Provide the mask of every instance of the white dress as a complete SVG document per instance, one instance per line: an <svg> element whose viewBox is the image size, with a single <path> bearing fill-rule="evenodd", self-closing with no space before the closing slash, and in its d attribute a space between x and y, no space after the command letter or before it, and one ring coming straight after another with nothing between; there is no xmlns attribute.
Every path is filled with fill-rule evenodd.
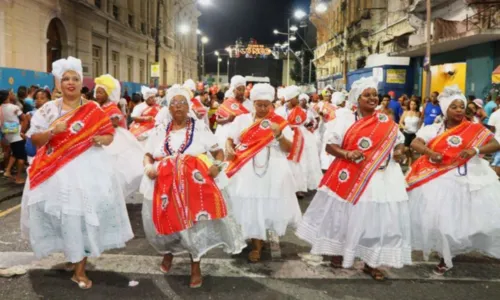
<svg viewBox="0 0 500 300"><path fill-rule="evenodd" d="M67 260L74 263L81 261L85 257L98 257L106 250L125 247L125 242L133 238L133 235L121 187L110 156L102 147L92 147L68 163L48 179L31 191L27 178L22 200L21 225L22 236L29 239L35 255L40 258L55 252L63 252ZM55 100L47 103L35 113L31 121L31 127L27 135L31 137L35 133L45 131L59 116L59 111L62 100ZM61 115L67 113L61 110Z"/></svg>
<svg viewBox="0 0 500 300"><path fill-rule="evenodd" d="M500 259L500 184L495 173L484 159L474 156L467 164L467 168L453 169L438 177L409 192L412 227L412 245L415 250L423 250L426 259L432 251L437 251L444 259L447 266L452 267L452 258L457 255L473 251L477 251ZM417 137L427 142L445 131L443 124L433 124L424 127L417 132Z"/></svg>
<svg viewBox="0 0 500 300"><path fill-rule="evenodd" d="M316 138L313 133L306 129L304 125L314 119L312 114L308 109L307 113L307 117L299 127L300 130L304 137L304 147L301 159L299 163L289 161L294 176L296 187L296 192L306 192L309 190L315 190L321 181L322 175L318 153ZM278 108L274 112L286 120L288 117L288 109L286 105Z"/></svg>
<svg viewBox="0 0 500 300"><path fill-rule="evenodd" d="M406 192L406 182L401 168L394 160L390 159L385 169L376 171L370 180L356 205L350 203L341 198L326 186L320 187L304 215L296 233L298 237L306 241L312 245L311 253L315 255L328 255L343 256L343 267L348 268L352 266L357 256L371 267L387 266L400 268L411 263L411 244L408 196ZM336 117L332 123L332 127L327 138L329 144L342 145L346 131L354 124L355 118L353 113ZM404 136L398 131L397 141L395 145L404 143Z"/></svg>
<svg viewBox="0 0 500 300"><path fill-rule="evenodd" d="M229 132L229 128L231 123L227 123L227 124L220 125L222 124L217 124L215 132L215 136L217 140L217 143L221 146L224 151ZM247 99L241 104L250 112L252 112L254 108L253 107L253 102Z"/></svg>
<svg viewBox="0 0 500 300"><path fill-rule="evenodd" d="M109 146L103 146L107 153L111 156L115 172L120 180L124 196L127 200L130 195L138 190L140 185L143 174L143 158L145 153L144 148L137 140L135 136L129 131L121 127L115 128L115 133L113 141ZM121 118L124 116L118 116Z"/></svg>
<svg viewBox="0 0 500 300"><path fill-rule="evenodd" d="M161 254L171 253L177 255L184 253L190 253L194 261L199 261L203 255L212 249L217 247L222 246L225 252L231 254L237 254L247 246L243 238L240 227L230 215L230 206L228 206L228 214L225 218L200 222L190 228L180 232L168 235L162 235L158 234L152 218L153 207L154 181L146 177L143 181L142 191L144 194L142 213L143 224L146 236L151 245ZM203 121L196 121L192 144L189 147L183 154L195 156L219 149L211 131L209 131ZM171 138L170 142L173 149L178 149L185 140L186 128L171 132ZM154 151L151 152L155 158L161 158L166 156L164 151L165 131L163 131L163 138L157 138L160 142L154 147ZM159 163L155 163L156 168Z"/></svg>
<svg viewBox="0 0 500 300"><path fill-rule="evenodd" d="M301 220L301 211L295 193L293 174L286 154L281 150L277 141L273 141L250 160L230 179L229 185L226 189L229 195L229 200L236 220L242 227L245 239L251 238L265 240L267 239L267 230L272 230L279 236L283 236L289 224L294 226ZM238 145L241 133L255 122L251 113L237 116L230 127L229 136ZM293 137L293 132L288 126L283 129L284 137L291 141Z"/></svg>

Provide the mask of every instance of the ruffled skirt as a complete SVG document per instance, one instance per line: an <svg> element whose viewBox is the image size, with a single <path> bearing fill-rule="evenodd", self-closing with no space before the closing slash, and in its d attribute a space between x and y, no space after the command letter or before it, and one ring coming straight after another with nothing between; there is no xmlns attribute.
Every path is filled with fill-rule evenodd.
<svg viewBox="0 0 500 300"><path fill-rule="evenodd" d="M120 181L125 198L129 197L133 193L139 189L143 173L143 160L145 152L143 147L129 131L122 128L116 128L116 132L112 144L104 148L111 156L115 171Z"/></svg>
<svg viewBox="0 0 500 300"><path fill-rule="evenodd" d="M122 190L109 156L104 149L93 147L75 158L47 180L33 190L29 189L29 177L26 184L22 200L21 225L22 235L29 240L36 256L40 258L55 252L63 252L67 260L75 263L80 261L85 257L96 257L106 250L125 247L125 243L134 237L132 231Z"/></svg>
<svg viewBox="0 0 500 300"><path fill-rule="evenodd" d="M472 251L477 251L496 258L500 258L500 183L493 177L493 180L483 179L485 185L478 189L467 183L459 182L451 171L409 192L412 225L413 249L422 250L426 260L432 251L438 252L444 259L448 267L452 267L452 257ZM492 171L491 176L497 176ZM486 164L485 168L490 171Z"/></svg>

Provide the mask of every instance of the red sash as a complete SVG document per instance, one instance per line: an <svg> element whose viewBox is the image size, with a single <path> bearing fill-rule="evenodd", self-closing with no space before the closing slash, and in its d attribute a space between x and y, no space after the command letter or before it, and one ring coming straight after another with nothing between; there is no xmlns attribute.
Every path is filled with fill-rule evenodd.
<svg viewBox="0 0 500 300"><path fill-rule="evenodd" d="M304 149L304 137L299 127L301 125L307 120L307 114L301 107L297 106L291 110L288 116L287 121L291 126L294 133L294 138L292 144L292 148L287 158L292 161L297 163L300 162L301 157Z"/></svg>
<svg viewBox="0 0 500 300"><path fill-rule="evenodd" d="M70 112L56 120L54 124L58 121L67 121L68 129L62 133L54 135L46 145L38 149L32 165L29 169L30 189L34 189L79 155L93 146L92 137L100 135L110 135L114 134L114 129L110 120L100 107L96 103L91 101ZM78 174L73 175L78 176Z"/></svg>
<svg viewBox="0 0 500 300"><path fill-rule="evenodd" d="M490 142L494 135L482 125L467 121L463 121L460 125L446 131L428 142L428 147L433 151L440 153L443 157L442 163L438 164L432 163L427 155L423 155L412 164L410 171L406 177L408 185L408 191L420 186L442 175L450 170L461 166L467 163L468 159L463 159L459 157L460 152L465 149L470 149L474 147L480 147Z"/></svg>
<svg viewBox="0 0 500 300"><path fill-rule="evenodd" d="M343 142L342 149L349 151L358 150L362 151L364 155L364 160L358 163L342 158L336 158L332 163L323 178L319 186L326 186L332 191L346 201L355 205L361 196L372 176L378 170L382 163L386 162L395 144L397 138L398 126L392 122L386 114L375 113L374 115L363 118L352 125L347 131Z"/></svg>
<svg viewBox="0 0 500 300"><path fill-rule="evenodd" d="M108 102L108 103L101 107L106 114L107 115L108 115L110 119L117 117L119 118L119 126L127 130L127 126L125 118L122 112L115 103L111 102Z"/></svg>
<svg viewBox="0 0 500 300"><path fill-rule="evenodd" d="M216 113L219 118L226 119L230 117L231 116L236 116L234 117L244 114L249 113L249 111L237 100L233 98L229 98L231 99L226 99L219 107Z"/></svg>
<svg viewBox="0 0 500 300"><path fill-rule="evenodd" d="M282 130L287 125L287 121L273 112L270 112L266 118L258 122L255 122L241 133L239 146L238 144L235 150L236 154L235 158L230 162L226 170L227 177L231 177L238 171L251 159L266 146L273 141L274 137L271 128L271 123L277 123Z"/></svg>
<svg viewBox="0 0 500 300"><path fill-rule="evenodd" d="M335 119L336 115L335 113L336 109L331 103L325 102L324 101L323 107L321 111L323 113L323 117L325 121L325 122L329 122Z"/></svg>
<svg viewBox="0 0 500 300"><path fill-rule="evenodd" d="M140 136L144 133L154 128L155 123L154 119L152 121L142 122L135 122L135 121L130 125L130 129L129 130L135 137L139 137ZM154 105L147 108L141 113L141 117L147 117L149 116L154 118L161 108L157 105Z"/></svg>
<svg viewBox="0 0 500 300"><path fill-rule="evenodd" d="M167 235L185 230L194 226L197 222L224 218L227 214L226 206L222 195L214 181L208 174L208 167L202 160L196 157L187 155L180 155L165 158L158 166L158 176L155 185L153 200L153 220L158 233L163 235Z"/></svg>
<svg viewBox="0 0 500 300"><path fill-rule="evenodd" d="M198 99L194 98L191 99L192 105L192 107L193 111L201 117L203 117L207 114L208 110L208 108L203 105Z"/></svg>

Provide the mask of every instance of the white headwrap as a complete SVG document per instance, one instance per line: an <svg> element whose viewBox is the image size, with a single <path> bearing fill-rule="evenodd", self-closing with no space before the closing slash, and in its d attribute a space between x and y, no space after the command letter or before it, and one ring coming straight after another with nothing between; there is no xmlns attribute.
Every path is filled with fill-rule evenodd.
<svg viewBox="0 0 500 300"><path fill-rule="evenodd" d="M224 97L227 98L234 98L235 96L233 90L232 86L231 88L230 86L229 90L226 91Z"/></svg>
<svg viewBox="0 0 500 300"><path fill-rule="evenodd" d="M285 88L280 87L280 88L277 89L277 98L280 100L284 98L284 96Z"/></svg>
<svg viewBox="0 0 500 300"><path fill-rule="evenodd" d="M300 94L298 98L300 100L298 101L306 100L304 101L308 102L310 98L307 94L303 93L301 94Z"/></svg>
<svg viewBox="0 0 500 300"><path fill-rule="evenodd" d="M184 82L183 87L190 91L196 91L196 83L191 79L189 79Z"/></svg>
<svg viewBox="0 0 500 300"><path fill-rule="evenodd" d="M345 102L346 98L346 95L344 93L340 92L334 92L332 95L332 103L337 106L338 106Z"/></svg>
<svg viewBox="0 0 500 300"><path fill-rule="evenodd" d="M170 105L171 100L176 96L184 96L190 108L191 108L192 102L191 104L190 92L185 88L180 85L176 84L169 89L168 88L166 97L167 101L167 106Z"/></svg>
<svg viewBox="0 0 500 300"><path fill-rule="evenodd" d="M243 76L237 75L236 75L231 78L231 82L230 86L231 86L233 90L241 86L245 86L246 88L246 80Z"/></svg>
<svg viewBox="0 0 500 300"><path fill-rule="evenodd" d="M293 85L286 87L284 90L283 95L285 99L285 101L288 101L294 98L299 96L301 92L301 90L298 86L294 85Z"/></svg>
<svg viewBox="0 0 500 300"><path fill-rule="evenodd" d="M275 89L270 84L264 83L258 83L260 84L255 84L250 92L250 100L252 101L263 100L267 100L271 102L274 101L275 95Z"/></svg>
<svg viewBox="0 0 500 300"><path fill-rule="evenodd" d="M80 80L83 80L83 74L82 63L80 59L75 58L71 56L70 56L66 59L60 59L52 63L52 73L56 79L56 82L60 83L62 79L64 73L68 71L73 71L77 73L80 77Z"/></svg>
<svg viewBox="0 0 500 300"><path fill-rule="evenodd" d="M444 88L443 92L438 96L439 103L443 114L446 118L448 108L451 104L451 103L456 100L462 100L465 106L467 105L467 100L465 96L461 91L458 85L451 85L453 86L448 86Z"/></svg>
<svg viewBox="0 0 500 300"><path fill-rule="evenodd" d="M363 92L365 90L369 88L373 88L377 90L378 92L378 82L372 77L363 77L352 84L350 93L349 94L348 101L352 104L357 105L358 103L359 98Z"/></svg>
<svg viewBox="0 0 500 300"><path fill-rule="evenodd" d="M105 90L109 100L115 103L118 103L120 99L121 86L119 81L109 74L106 74L99 77L94 80L96 85L94 89L94 97L96 96L96 92L99 87Z"/></svg>
<svg viewBox="0 0 500 300"><path fill-rule="evenodd" d="M156 96L156 95L158 92L159 91L155 88L149 88L145 86L142 86L141 89L141 93L145 101L151 97Z"/></svg>

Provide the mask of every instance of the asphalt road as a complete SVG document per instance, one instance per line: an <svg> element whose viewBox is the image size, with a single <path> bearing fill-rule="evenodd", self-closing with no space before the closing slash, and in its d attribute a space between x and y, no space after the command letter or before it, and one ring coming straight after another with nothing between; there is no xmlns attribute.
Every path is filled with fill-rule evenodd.
<svg viewBox="0 0 500 300"><path fill-rule="evenodd" d="M362 264L357 264L353 270L331 270L326 261L318 266L309 265L301 260L300 253L306 253L309 249L308 245L296 238L291 229L281 240L281 258L273 259L268 249L264 252L262 264L247 264L246 252L232 257L215 248L202 261L202 271L204 275L203 287L195 290L189 288L189 264L187 256L176 258L171 273L165 276L159 272L158 267L161 258L149 245L142 230L141 204L129 204L128 209L135 236L125 249L119 249L107 252L102 258L90 260L89 275L95 285L91 290L81 291L69 279L71 274L54 268L65 260L60 254L39 261L32 257L28 243L20 238L19 222L20 212L17 208L5 215L1 214L20 203L20 197L0 203L0 267L22 265L28 269L28 273L20 277L0 280L0 300L23 299L312 299L440 299L500 299L500 262L477 254L458 257L454 269L444 278L435 277L431 272L434 262L428 263L422 262L420 253L414 253L415 265L398 270L386 270L389 280L379 284L361 272ZM304 211L311 199L311 195L300 202ZM131 280L138 281L138 286L128 287Z"/></svg>

